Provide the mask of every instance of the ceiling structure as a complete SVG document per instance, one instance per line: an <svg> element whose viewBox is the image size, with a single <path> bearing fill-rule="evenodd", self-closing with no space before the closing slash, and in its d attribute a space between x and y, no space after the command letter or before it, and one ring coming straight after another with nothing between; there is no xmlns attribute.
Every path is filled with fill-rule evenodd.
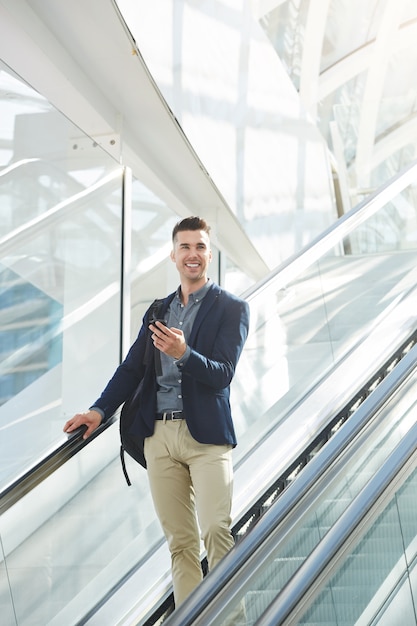
<svg viewBox="0 0 417 626"><path fill-rule="evenodd" d="M120 159L123 154L123 164L132 168L133 173L171 206L180 215L190 215L190 209L203 213L214 225L214 240L220 248L224 248L235 263L255 279L262 277L268 268L258 251L253 246L199 159L154 82L126 25L118 18L113 3L91 0L87 4L80 0L70 3L51 0L31 0L25 1L1 0L0 5L0 58L6 64L115 158ZM98 18L100 27L96 27Z"/></svg>
<svg viewBox="0 0 417 626"><path fill-rule="evenodd" d="M417 4L412 0L312 0L308 2L286 2L268 3L260 19L273 42L280 42L276 46L310 116L316 120L337 160L340 168L346 168L352 204L387 180L391 176L417 157L417 85L414 78L417 70Z"/></svg>
<svg viewBox="0 0 417 626"><path fill-rule="evenodd" d="M247 45L253 46L246 56L243 50L239 60L239 72L247 71L255 44L246 37L248 19L237 22L236 13L240 10L250 12L253 19L261 26L291 81L307 117L325 140L334 175L342 194L338 214L343 214L417 158L417 85L414 79L417 69L417 5L414 0L264 0L253 2L231 0L218 3L217 13L204 3L176 1L168 11L163 0L154 0L155 19L149 15L153 12L127 0L115 0L136 39L163 94L200 153L207 154L207 137L199 137L192 125L200 112L196 106L192 111L192 101L198 99L200 108L205 105L201 93L207 86L200 77L213 69L196 48L210 45L209 38L204 38L204 29L209 30L211 21L221 25L215 47L209 49L209 54L214 55L216 49L224 51L220 32L228 26L227 37L240 37L242 51ZM186 67L186 50L194 44L195 56L203 67L200 72ZM173 53L163 55L160 39L169 41ZM218 94L214 115L219 115L225 84ZM191 93L188 104L182 96L188 88ZM294 121L288 118L284 123L290 128ZM261 203L257 201L255 210L259 212ZM242 183L240 197L246 192ZM266 129L269 119L261 122ZM154 37L157 28L161 38ZM242 103L236 115L241 113ZM245 183L250 173L246 172ZM201 87L194 87L200 81Z"/></svg>
<svg viewBox="0 0 417 626"><path fill-rule="evenodd" d="M0 58L12 69L114 157L127 165L177 212L186 216L190 210L201 211L217 224L216 235L235 263L246 269L255 278L264 275L268 268L259 246L254 246L252 238L247 236L241 216L237 217L230 201L200 153L204 152L191 138L186 126L179 123L181 113L167 96L163 79L152 69L153 61L136 36L135 25L123 11L133 2L110 0L74 0L70 3L58 0L0 0ZM230 12L249 10L272 44L280 63L284 67L309 121L323 137L331 164L342 189L344 212L416 158L417 134L417 85L414 79L417 67L417 6L414 0L261 0L249 3L238 0L223 0L223 8ZM189 6L205 15L205 3L189 2ZM243 175L238 195L244 193L247 180ZM156 47L161 46L157 36L153 36ZM172 7L187 3L175 1ZM157 11L157 1L151 5Z"/></svg>

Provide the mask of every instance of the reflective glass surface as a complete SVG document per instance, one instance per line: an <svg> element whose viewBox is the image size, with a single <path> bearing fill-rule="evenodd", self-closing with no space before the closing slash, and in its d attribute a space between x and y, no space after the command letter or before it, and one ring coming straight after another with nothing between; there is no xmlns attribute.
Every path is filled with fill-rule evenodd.
<svg viewBox="0 0 417 626"><path fill-rule="evenodd" d="M66 415L87 401L96 383L97 362L107 362L109 367L117 365L119 354L119 336L113 333L110 341L106 328L111 324L120 327L121 218L122 212L122 167L7 68L0 65L0 83L2 91L10 96L0 98L0 139L2 147L0 177L0 410L0 482L3 486L34 464L62 440L62 428ZM89 372L88 376L79 376L80 371Z"/></svg>
<svg viewBox="0 0 417 626"><path fill-rule="evenodd" d="M416 400L414 390L417 379L415 372L392 397L358 443L354 442L345 449L326 478L318 477L317 488L310 490L308 501L300 515L273 533L269 542L262 549L263 558L259 558L243 585L240 575L239 589L220 618L214 620L212 625L226 623L228 617L244 602L247 624L254 624L322 539L389 456L395 447L415 423ZM355 547L348 551L341 566L314 602L313 606L298 623L307 624L327 623L342 624L369 623L388 598L416 556L416 529L412 513L416 487L417 475L414 471L414 476L401 487L394 499ZM362 614L366 610L371 611L365 620ZM366 608L373 598L375 604L370 608Z"/></svg>
<svg viewBox="0 0 417 626"><path fill-rule="evenodd" d="M321 71L324 71L359 49L365 46L374 40L378 32L386 3L375 0L350 0L348 5L341 0L330 0L321 60Z"/></svg>
<svg viewBox="0 0 417 626"><path fill-rule="evenodd" d="M298 250L334 220L335 214L334 199L329 177L329 165L327 148L321 135L300 104L298 95L260 24L255 5L234 0L223 0L214 4L182 0L172 3L156 0L151 3L134 3L129 0L116 1L151 74L207 172L268 266L272 268Z"/></svg>
<svg viewBox="0 0 417 626"><path fill-rule="evenodd" d="M17 625L16 617L13 604L12 592L10 587L7 566L3 549L2 541L0 536L0 579L1 583L0 588L0 604L1 618L4 624L11 626Z"/></svg>
<svg viewBox="0 0 417 626"><path fill-rule="evenodd" d="M297 89L300 87L300 75L304 48L305 34L310 0L299 0L296 2L285 1L277 3L260 18L260 23L264 29L268 36L291 79Z"/></svg>
<svg viewBox="0 0 417 626"><path fill-rule="evenodd" d="M335 158L335 173L348 190L350 201L343 200L345 211L404 168L416 158L415 142L416 87L413 78L417 62L415 45L417 24L416 3L410 0L400 3L371 0L332 0L328 3L315 3L308 0L284 0L271 7L266 4L260 22L298 92L303 104L313 117Z"/></svg>
<svg viewBox="0 0 417 626"><path fill-rule="evenodd" d="M412 185L360 225L344 240L290 283L283 283L279 275L264 290L250 298L252 331L244 350L233 389L233 404L240 445L236 450L236 460L240 459L281 422L290 416L299 399L316 385L336 363L340 363L353 345L358 344L386 314L394 304L402 299L417 283L417 269L415 264L417 223L413 209L416 188Z"/></svg>
<svg viewBox="0 0 417 626"><path fill-rule="evenodd" d="M333 91L327 96L321 100L318 106L318 111L320 115L319 122L321 131L330 145L332 140L329 119L334 120L343 144L345 161L348 169L353 164L356 155L358 127L360 120L360 108L364 90L366 85L367 70L365 70Z"/></svg>
<svg viewBox="0 0 417 626"><path fill-rule="evenodd" d="M416 570L408 565L413 564L417 555L416 532L414 510L417 491L417 469L412 474L397 492L372 526L348 552L334 574L324 587L310 607L300 618L299 624L315 624L330 620L336 624L345 623L371 623L374 617L378 616L375 623L385 625L396 623L413 624L415 620L415 611L416 589L413 585Z"/></svg>
<svg viewBox="0 0 417 626"><path fill-rule="evenodd" d="M6 559L0 566L0 574L7 568L7 577L0 575L0 609L7 608L12 594L16 624L23 626L46 624L66 625L85 623L86 614L133 569L144 560L151 558L161 574L169 569L169 559L158 559L158 547L164 539L153 510L146 473L128 461L129 473L134 485L127 487L118 458L118 432L116 423L105 435L96 439L70 462L47 479L42 486L21 499L17 505L0 515L0 527ZM143 579L137 595L151 592L154 579L151 569ZM113 454L113 461L109 463L109 454Z"/></svg>

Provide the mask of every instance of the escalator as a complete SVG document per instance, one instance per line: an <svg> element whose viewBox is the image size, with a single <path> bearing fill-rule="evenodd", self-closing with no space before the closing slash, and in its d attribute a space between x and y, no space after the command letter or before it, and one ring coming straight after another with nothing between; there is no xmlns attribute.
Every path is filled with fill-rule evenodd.
<svg viewBox="0 0 417 626"><path fill-rule="evenodd" d="M415 500L417 485L417 435L415 386L417 378L417 348L416 344L324 448L316 456L303 473L268 511L249 536L240 543L206 579L201 586L167 621L167 626L202 626L226 624L239 607L244 607L246 626L358 624L417 624L415 605L417 551L417 525L415 519Z"/></svg>
<svg viewBox="0 0 417 626"><path fill-rule="evenodd" d="M416 167L405 175L355 210L245 295L251 305L252 327L232 389L232 406L239 443L235 453L235 498L233 516L237 539L253 526L255 530L266 516L256 523L264 493L273 501L282 481L292 485L293 477L321 445L323 432L327 439L336 431L345 407L351 413L370 391L363 382L376 385L387 362L409 342L417 327L415 249L384 249L367 254L363 246L364 235L372 229L372 219L401 193L407 195ZM9 608L14 620L9 624L132 624L157 623L154 608L169 605L171 590L168 553L151 504L145 473L131 462L129 470L134 485L127 489L118 461L118 426L116 418L86 444L77 437L63 440L59 450L45 456L45 461L7 487L0 496L1 518L0 534L4 556L0 594L1 608Z"/></svg>

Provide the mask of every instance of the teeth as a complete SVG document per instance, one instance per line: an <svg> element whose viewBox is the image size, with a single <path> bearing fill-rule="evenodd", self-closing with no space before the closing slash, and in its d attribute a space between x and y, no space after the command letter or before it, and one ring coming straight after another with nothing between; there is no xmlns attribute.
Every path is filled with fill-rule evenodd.
<svg viewBox="0 0 417 626"><path fill-rule="evenodd" d="M193 264L190 263L185 265L187 265L187 267L198 267L198 264L197 263Z"/></svg>

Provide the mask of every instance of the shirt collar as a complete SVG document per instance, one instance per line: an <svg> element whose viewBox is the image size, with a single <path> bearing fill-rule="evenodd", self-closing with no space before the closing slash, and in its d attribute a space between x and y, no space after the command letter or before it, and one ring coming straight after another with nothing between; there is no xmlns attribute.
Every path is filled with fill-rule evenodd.
<svg viewBox="0 0 417 626"><path fill-rule="evenodd" d="M212 284L212 279L208 278L207 282L198 290L190 294L189 297L193 302L193 303L197 303L201 301L207 293L210 288ZM176 292L176 298L181 302L181 288L179 285Z"/></svg>

